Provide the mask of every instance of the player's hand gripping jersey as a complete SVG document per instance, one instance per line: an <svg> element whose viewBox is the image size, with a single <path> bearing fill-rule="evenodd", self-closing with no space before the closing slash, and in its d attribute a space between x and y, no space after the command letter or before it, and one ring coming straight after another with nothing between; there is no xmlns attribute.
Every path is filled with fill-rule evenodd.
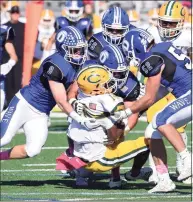
<svg viewBox="0 0 193 202"><path fill-rule="evenodd" d="M74 142L74 155L87 160L90 162L97 160L103 157L105 153L106 149L105 142L107 139L107 135L106 131L103 127L99 127L93 130L87 130L75 121L72 121L68 131L68 135ZM110 118L110 114L116 111L124 109L123 99L112 94L108 94L93 96L86 96L81 93L79 93L78 97L84 105L83 115L86 117L91 117L96 118L98 122L102 125L110 128L114 125L114 121Z"/></svg>

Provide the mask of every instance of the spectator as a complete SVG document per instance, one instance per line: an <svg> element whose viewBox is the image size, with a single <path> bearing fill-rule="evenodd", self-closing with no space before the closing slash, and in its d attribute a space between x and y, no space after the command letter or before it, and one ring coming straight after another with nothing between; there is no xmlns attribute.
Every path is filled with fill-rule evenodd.
<svg viewBox="0 0 193 202"><path fill-rule="evenodd" d="M14 48L15 46L16 53L18 57L18 61L14 68L10 71L6 78L6 88L5 90L6 92L7 106L17 91L21 88L22 76L23 57L24 47L24 28L25 24L19 21L20 15L20 9L18 5L16 5L12 7L11 8L9 12L10 12L10 21L5 24L5 25L10 26L14 29L15 33ZM4 58L5 62L10 58L6 52L3 58Z"/></svg>

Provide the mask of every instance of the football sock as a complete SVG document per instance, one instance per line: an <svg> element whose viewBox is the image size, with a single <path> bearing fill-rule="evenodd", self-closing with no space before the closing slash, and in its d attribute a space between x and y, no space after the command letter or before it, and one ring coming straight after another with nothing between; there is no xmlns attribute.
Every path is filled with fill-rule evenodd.
<svg viewBox="0 0 193 202"><path fill-rule="evenodd" d="M0 152L0 160L9 160L10 159L9 155L10 157L10 153L11 149L8 150Z"/></svg>
<svg viewBox="0 0 193 202"><path fill-rule="evenodd" d="M117 168L113 168L111 171L111 175L114 180L120 180L120 167L115 167Z"/></svg>

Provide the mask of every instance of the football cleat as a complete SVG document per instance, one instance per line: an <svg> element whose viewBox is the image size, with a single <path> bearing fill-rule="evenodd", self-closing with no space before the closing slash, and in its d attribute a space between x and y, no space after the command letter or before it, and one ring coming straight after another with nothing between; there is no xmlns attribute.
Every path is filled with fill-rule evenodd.
<svg viewBox="0 0 193 202"><path fill-rule="evenodd" d="M182 171L181 170L180 174L177 179L179 180L177 181L181 181L186 179L192 176L192 171L191 158L191 154L190 154L185 158L183 160L183 166L184 164Z"/></svg>
<svg viewBox="0 0 193 202"><path fill-rule="evenodd" d="M172 180L168 179L170 180L161 179L163 180L160 180L156 186L152 189L147 192L150 193L157 193L164 192L168 193L166 192L170 192L174 190L175 190L176 187Z"/></svg>
<svg viewBox="0 0 193 202"><path fill-rule="evenodd" d="M130 180L134 181L138 179L142 179L146 181L148 181L149 177L152 175L153 171L152 169L148 167L145 167L141 169L139 175L135 177L134 177L131 175L131 171L126 172L124 176L125 176L125 179L129 181Z"/></svg>
<svg viewBox="0 0 193 202"><path fill-rule="evenodd" d="M128 183L123 179L117 180L115 180L111 178L109 182L108 187L112 189L115 188L121 188L124 184Z"/></svg>
<svg viewBox="0 0 193 202"><path fill-rule="evenodd" d="M88 178L84 178L79 176L77 177L76 178L76 186L79 187L87 187L88 185Z"/></svg>
<svg viewBox="0 0 193 202"><path fill-rule="evenodd" d="M151 184L156 185L158 182L158 177L157 173L152 173L152 176L151 174L148 180L148 183Z"/></svg>

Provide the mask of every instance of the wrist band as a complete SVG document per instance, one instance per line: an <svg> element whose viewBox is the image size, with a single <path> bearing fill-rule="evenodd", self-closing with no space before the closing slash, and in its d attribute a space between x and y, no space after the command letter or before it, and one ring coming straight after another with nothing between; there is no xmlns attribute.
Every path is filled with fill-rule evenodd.
<svg viewBox="0 0 193 202"><path fill-rule="evenodd" d="M16 63L16 61L12 59L9 59L8 63L12 68Z"/></svg>

